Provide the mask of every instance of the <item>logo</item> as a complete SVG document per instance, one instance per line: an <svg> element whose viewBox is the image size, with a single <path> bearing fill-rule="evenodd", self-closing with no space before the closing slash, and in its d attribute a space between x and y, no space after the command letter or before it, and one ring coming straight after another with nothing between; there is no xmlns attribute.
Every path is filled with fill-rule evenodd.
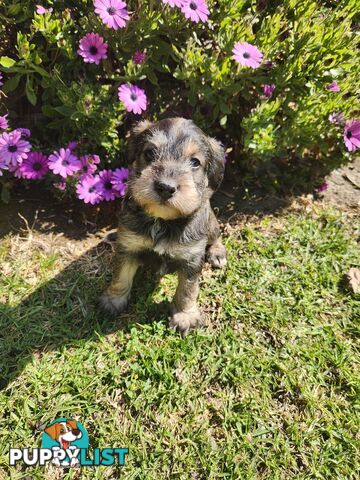
<svg viewBox="0 0 360 480"><path fill-rule="evenodd" d="M128 452L128 448L106 448L102 449L96 448L89 452L89 437L85 428L79 421L69 418L59 418L47 425L42 434L41 448L23 449L11 448L9 454L9 462L12 467L21 461L27 466L38 465L44 466L49 461L59 467L102 466L110 466L116 463L122 467L125 463L125 457Z"/></svg>

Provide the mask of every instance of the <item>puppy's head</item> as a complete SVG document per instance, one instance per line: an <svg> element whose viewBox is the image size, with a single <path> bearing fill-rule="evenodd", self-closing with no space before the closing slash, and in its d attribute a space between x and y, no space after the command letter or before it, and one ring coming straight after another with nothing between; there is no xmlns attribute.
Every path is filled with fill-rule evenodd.
<svg viewBox="0 0 360 480"><path fill-rule="evenodd" d="M140 122L133 130L128 143L128 159L132 165L132 171L129 182L129 195L151 216L166 219L172 219L189 216L199 208L205 199L210 197L220 184L222 180L224 171L224 150L220 143L204 134L192 121L181 118L169 118L153 124L147 121Z"/></svg>

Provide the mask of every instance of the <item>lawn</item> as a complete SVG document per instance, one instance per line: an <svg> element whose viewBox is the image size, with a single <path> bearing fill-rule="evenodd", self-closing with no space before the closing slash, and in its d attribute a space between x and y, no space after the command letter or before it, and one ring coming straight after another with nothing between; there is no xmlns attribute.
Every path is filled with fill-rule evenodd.
<svg viewBox="0 0 360 480"><path fill-rule="evenodd" d="M166 276L155 286L150 272L140 273L136 280L132 303L127 313L114 320L98 312L96 300L108 281L110 273L111 244L100 243L87 251L74 252L68 245L33 232L9 235L1 240L0 253L0 367L1 371L0 414L0 478L23 479L79 478L84 479L250 479L359 479L359 299L347 290L342 277L351 267L359 266L360 250L358 243L360 224L356 217L315 205L307 210L289 211L280 216L250 217L245 223L225 227L225 241L229 254L228 267L223 271L204 270L200 300L205 317L205 326L184 338L167 329L166 303L174 289L176 277ZM8 467L9 447L40 447L41 429L48 422L62 416L76 416L88 430L92 447L129 447L125 468L101 467L63 472L52 467Z"/></svg>

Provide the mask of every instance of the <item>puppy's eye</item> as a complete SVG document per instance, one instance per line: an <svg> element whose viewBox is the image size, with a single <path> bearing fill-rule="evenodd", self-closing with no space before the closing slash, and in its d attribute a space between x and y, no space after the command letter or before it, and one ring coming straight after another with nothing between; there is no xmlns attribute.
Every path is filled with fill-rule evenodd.
<svg viewBox="0 0 360 480"><path fill-rule="evenodd" d="M146 161L151 162L154 160L156 152L155 153L155 149L153 149L149 148L144 151L144 156L146 160Z"/></svg>
<svg viewBox="0 0 360 480"><path fill-rule="evenodd" d="M200 160L194 157L190 159L190 161L192 168L196 169L197 168L201 165Z"/></svg>

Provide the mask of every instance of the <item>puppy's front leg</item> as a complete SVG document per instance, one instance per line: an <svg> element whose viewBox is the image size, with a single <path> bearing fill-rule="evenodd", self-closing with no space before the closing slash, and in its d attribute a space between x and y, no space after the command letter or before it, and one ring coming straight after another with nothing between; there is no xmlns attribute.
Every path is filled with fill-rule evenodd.
<svg viewBox="0 0 360 480"><path fill-rule="evenodd" d="M140 264L136 258L127 256L119 256L115 267L111 284L101 297L100 302L103 308L111 313L115 313L123 311L127 306L133 281L133 279Z"/></svg>
<svg viewBox="0 0 360 480"><path fill-rule="evenodd" d="M197 327L201 321L201 314L196 303L199 290L199 274L189 274L184 271L178 271L178 285L171 307L172 315L170 321L170 328L177 330L184 336L188 333L190 329Z"/></svg>

